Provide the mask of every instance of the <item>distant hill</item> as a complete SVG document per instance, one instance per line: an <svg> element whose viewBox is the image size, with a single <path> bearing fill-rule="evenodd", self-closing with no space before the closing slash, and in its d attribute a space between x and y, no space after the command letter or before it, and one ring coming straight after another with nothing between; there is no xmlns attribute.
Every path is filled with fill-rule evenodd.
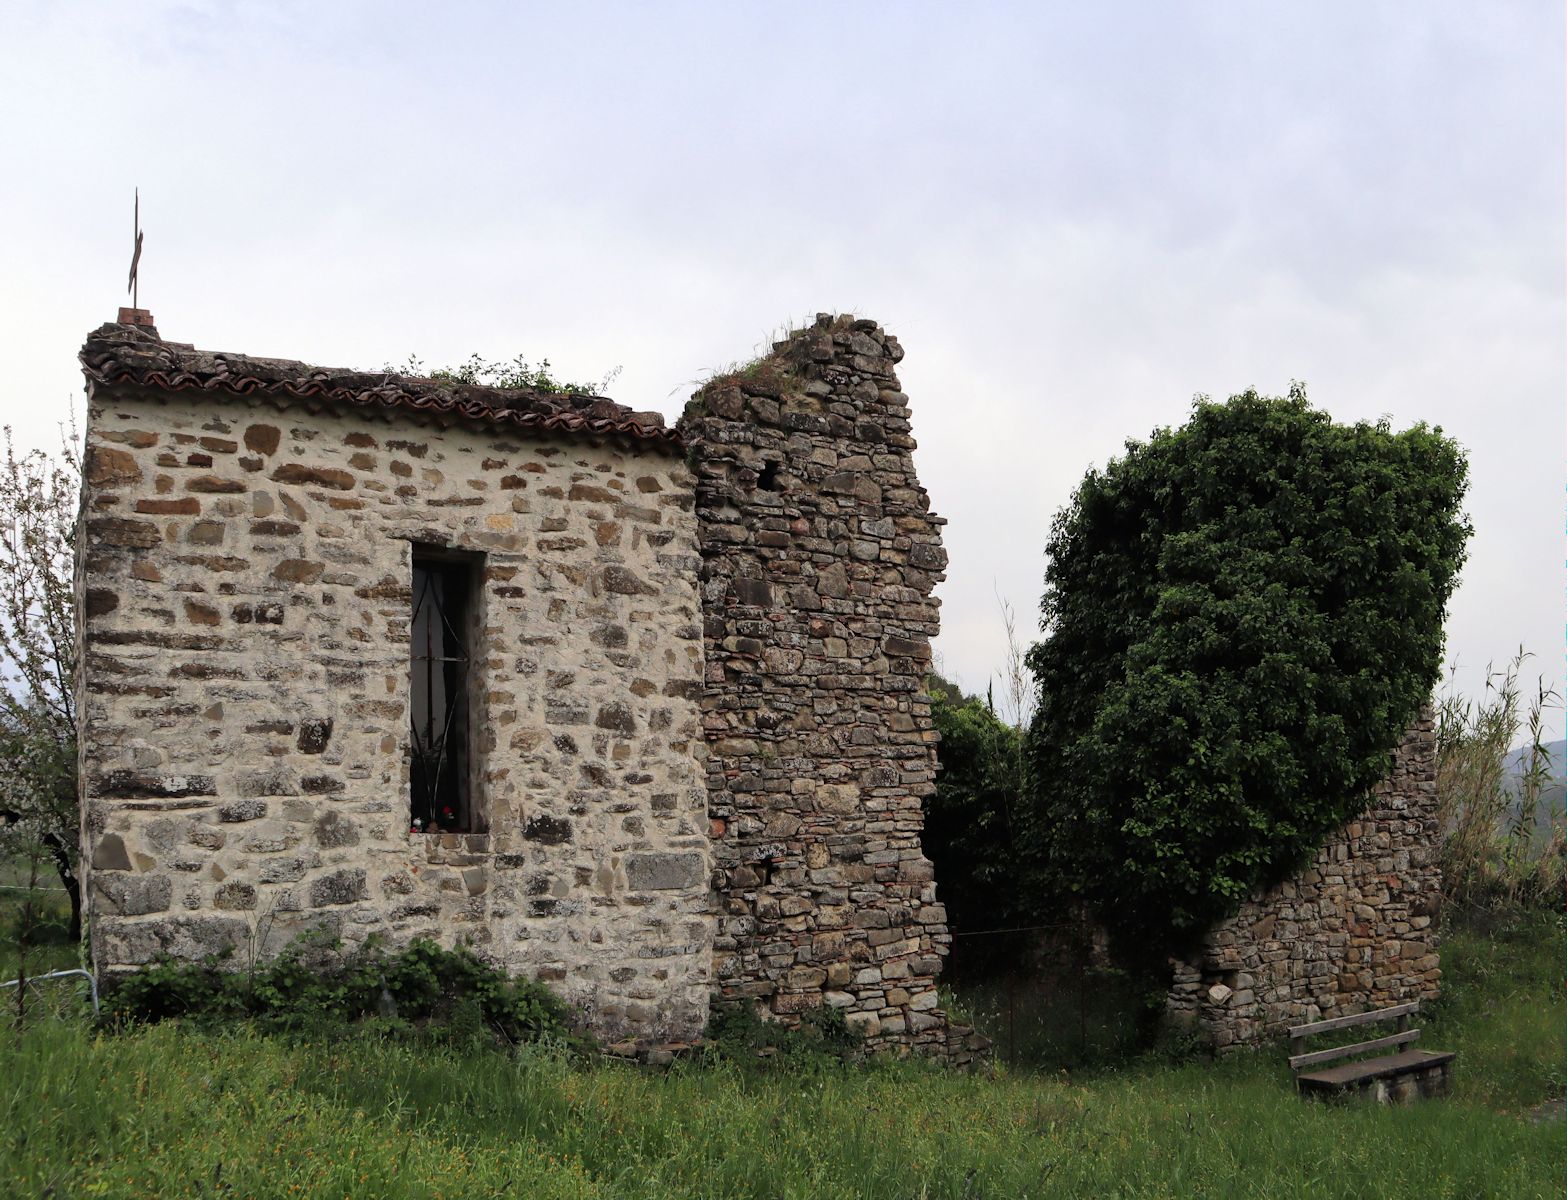
<svg viewBox="0 0 1567 1200"><path fill-rule="evenodd" d="M1536 835L1542 838L1548 837L1554 823L1560 823L1567 818L1567 740L1557 740L1542 745L1549 755L1548 769L1550 782L1540 790L1535 816ZM1506 761L1507 774L1515 781L1521 779L1529 764L1531 747L1521 746L1509 752Z"/></svg>
<svg viewBox="0 0 1567 1200"><path fill-rule="evenodd" d="M1550 767L1552 778L1557 781L1567 781L1567 740L1557 740L1543 745L1550 758ZM1512 775L1520 775L1527 766L1531 747L1524 745L1509 752L1506 762L1508 773Z"/></svg>

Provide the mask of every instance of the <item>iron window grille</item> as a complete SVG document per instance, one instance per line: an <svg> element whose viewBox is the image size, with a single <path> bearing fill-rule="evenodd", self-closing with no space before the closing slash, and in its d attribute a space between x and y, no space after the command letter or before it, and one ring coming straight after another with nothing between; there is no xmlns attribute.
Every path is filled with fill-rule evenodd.
<svg viewBox="0 0 1567 1200"><path fill-rule="evenodd" d="M474 559L415 548L412 569L412 603L410 633L410 717L411 721L410 818L414 831L476 832L480 828L479 815L474 801L471 702L473 683L474 602L478 572Z"/></svg>

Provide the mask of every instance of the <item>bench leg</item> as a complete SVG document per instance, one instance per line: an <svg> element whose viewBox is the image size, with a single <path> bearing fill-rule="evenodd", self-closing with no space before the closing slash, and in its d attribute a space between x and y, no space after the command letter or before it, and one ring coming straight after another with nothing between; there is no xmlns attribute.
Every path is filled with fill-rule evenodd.
<svg viewBox="0 0 1567 1200"><path fill-rule="evenodd" d="M1420 1096L1427 1098L1435 1098L1447 1096L1450 1092L1452 1062L1446 1062L1429 1068L1419 1073L1417 1080Z"/></svg>

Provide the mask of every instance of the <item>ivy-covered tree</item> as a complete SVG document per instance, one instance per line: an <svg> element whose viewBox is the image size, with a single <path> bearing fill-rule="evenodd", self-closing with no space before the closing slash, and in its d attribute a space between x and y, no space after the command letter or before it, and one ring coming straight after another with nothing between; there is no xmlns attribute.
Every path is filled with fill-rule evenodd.
<svg viewBox="0 0 1567 1200"><path fill-rule="evenodd" d="M1467 486L1467 465L1456 443L1423 424L1395 434L1386 423L1341 425L1311 407L1298 383L1281 399L1246 392L1220 404L1199 398L1185 427L1161 430L1086 477L1052 527L1042 608L1044 639L1028 656L1040 690L1029 750L1036 787L1027 837L1041 895L1088 900L1126 946L1156 951L1198 936L1254 890L1294 870L1360 808L1439 674L1445 614L1471 529L1459 508Z"/></svg>

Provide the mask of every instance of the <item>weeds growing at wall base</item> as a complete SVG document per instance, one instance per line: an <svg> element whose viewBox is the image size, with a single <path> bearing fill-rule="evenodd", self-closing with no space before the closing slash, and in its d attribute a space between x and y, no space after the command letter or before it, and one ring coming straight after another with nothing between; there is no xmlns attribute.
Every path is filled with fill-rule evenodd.
<svg viewBox="0 0 1567 1200"><path fill-rule="evenodd" d="M511 1046L545 1040L587 1046L571 1032L571 1010L542 984L513 977L464 948L446 949L426 940L417 940L402 950L388 953L376 940L346 951L339 941L306 937L294 941L276 958L241 970L222 958L198 964L163 961L114 979L105 1016L114 1027L179 1018L207 1026L249 1020L261 1031L339 1031L357 1024L381 1038L413 1038L470 1048L491 1044Z"/></svg>

